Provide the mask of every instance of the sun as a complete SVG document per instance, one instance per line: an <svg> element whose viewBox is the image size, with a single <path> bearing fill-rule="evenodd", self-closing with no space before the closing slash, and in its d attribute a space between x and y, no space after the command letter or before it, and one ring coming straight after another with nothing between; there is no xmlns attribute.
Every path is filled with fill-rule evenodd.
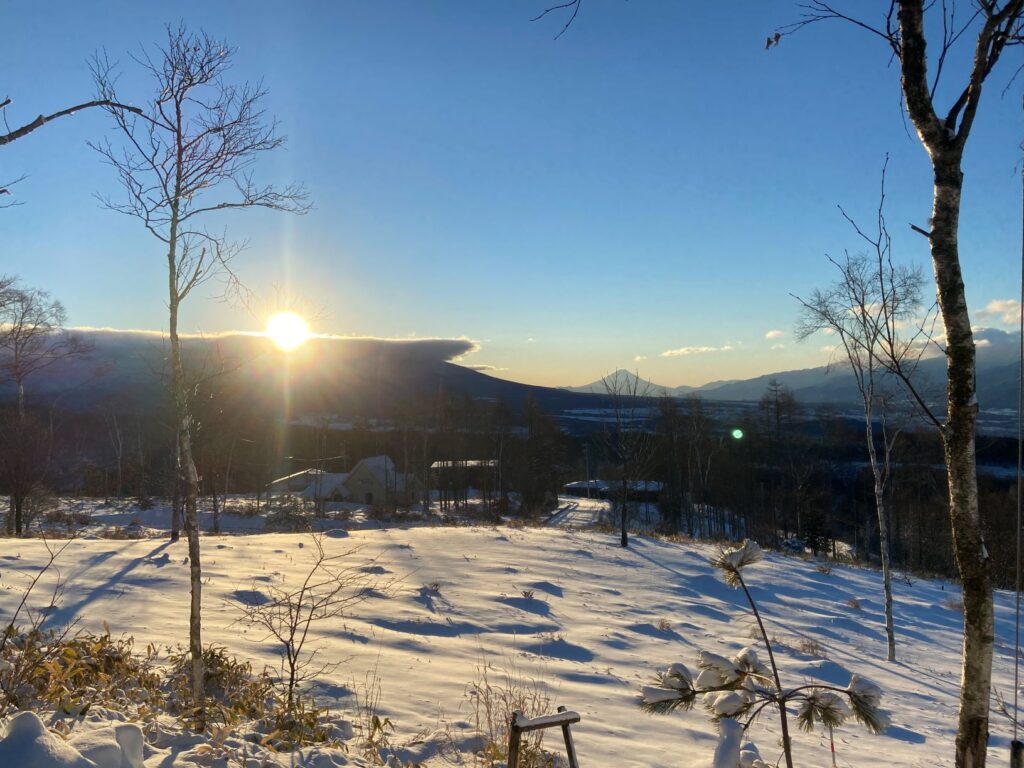
<svg viewBox="0 0 1024 768"><path fill-rule="evenodd" d="M269 317L266 323L265 335L280 349L284 351L294 350L310 338L311 334L308 324L302 317L293 312L287 311L277 313Z"/></svg>

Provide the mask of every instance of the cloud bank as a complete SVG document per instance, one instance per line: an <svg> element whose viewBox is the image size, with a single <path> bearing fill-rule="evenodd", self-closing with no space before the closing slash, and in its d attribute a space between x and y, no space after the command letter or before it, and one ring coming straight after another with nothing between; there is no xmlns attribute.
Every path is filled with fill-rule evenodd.
<svg viewBox="0 0 1024 768"><path fill-rule="evenodd" d="M996 320L1002 323L1009 324L1019 324L1021 308L1019 300L1013 299L997 299L991 301L982 309L978 312L978 316L984 319L991 320Z"/></svg>

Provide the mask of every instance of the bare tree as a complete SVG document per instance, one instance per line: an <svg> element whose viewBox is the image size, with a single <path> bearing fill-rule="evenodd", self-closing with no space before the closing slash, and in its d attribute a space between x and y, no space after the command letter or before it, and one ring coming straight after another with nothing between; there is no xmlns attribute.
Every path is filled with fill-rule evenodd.
<svg viewBox="0 0 1024 768"><path fill-rule="evenodd" d="M89 348L79 337L65 331L66 311L61 303L42 290L20 286L14 278L0 278L0 379L14 383L17 394L16 412L4 433L4 458L3 465L10 494L10 511L7 522L8 533L23 534L25 501L46 473L49 462L49 429L35 420L26 410L26 381L33 375L61 361L86 354Z"/></svg>
<svg viewBox="0 0 1024 768"><path fill-rule="evenodd" d="M24 413L25 401L25 383L28 377L65 359L84 354L88 348L79 337L64 330L67 316L63 305L44 290L20 287L12 281L0 301L0 372L17 386L18 413Z"/></svg>
<svg viewBox="0 0 1024 768"><path fill-rule="evenodd" d="M153 82L153 94L140 116L113 108L107 108L123 140L116 146L110 142L94 145L116 172L126 193L120 201L102 200L108 209L136 218L162 245L167 263L171 391L177 430L177 468L181 483L191 572L190 650L197 725L203 726L203 682L201 629L201 570L197 508L199 480L193 455L192 412L178 329L182 302L199 286L217 275L235 284L230 262L243 245L209 229L206 223L217 212L233 209L264 208L302 213L307 210L303 188L259 186L253 181L252 168L259 156L283 146L274 121L267 121L261 106L265 92L260 85L229 85L225 80L236 50L204 33L192 33L183 26L166 28L167 40L152 52L144 50L131 58ZM115 71L104 57L96 56L93 67L99 99L119 103Z"/></svg>
<svg viewBox="0 0 1024 768"><path fill-rule="evenodd" d="M115 496L120 499L123 493L124 460L125 444L122 428L116 406L112 403L107 406L104 414L108 435L116 464L116 485Z"/></svg>
<svg viewBox="0 0 1024 768"><path fill-rule="evenodd" d="M295 716L301 685L337 667L342 660L320 661L320 647L313 648L308 645L315 625L344 616L350 608L391 585L381 585L369 573L367 567L351 565L351 560L357 549L329 555L324 548L324 534L310 534L311 551L310 566L301 583L273 585L254 583L252 589L236 592L235 604L241 614L240 621L247 625L259 628L266 632L265 639L278 645L280 652L280 684L284 713L291 718Z"/></svg>
<svg viewBox="0 0 1024 768"><path fill-rule="evenodd" d="M976 355L960 261L958 235L963 183L962 158L980 105L984 85L1007 47L1024 42L1024 0L975 0L960 17L955 1L891 0L879 24L863 20L823 0L812 0L801 6L804 16L768 41L777 44L781 36L822 21L851 23L883 41L900 65L902 95L908 113L932 165L934 183L930 228L913 227L929 241L940 312L944 326L947 363L947 414L940 428L947 467L950 517L955 555L963 586L964 632L959 718L954 762L958 768L981 768L986 762L994 633L990 559L984 543L979 512L976 467L976 433L978 406L976 387ZM949 56L961 40L973 41L972 57L960 83L942 92L952 94L952 101L944 111L937 103L938 88L951 63ZM938 46L929 57L927 45L933 33ZM938 17L925 31L928 14Z"/></svg>
<svg viewBox="0 0 1024 768"><path fill-rule="evenodd" d="M826 0L808 0L798 4L803 17L768 37L766 48L778 45L782 37L819 22L836 21L851 24L884 43L900 66L902 98L922 145L929 157L933 173L932 213L929 228L911 226L929 241L940 314L944 325L947 365L947 413L940 427L947 469L950 523L957 566L963 586L964 626L960 704L955 753L956 768L982 768L986 760L994 633L990 559L984 543L979 512L976 461L977 411L976 354L960 260L958 235L963 183L962 159L980 105L984 85L1008 46L1024 44L1024 0L973 0L964 14L954 0L893 0L879 5L878 23L857 16L864 4L850 0L843 5L857 10L848 11ZM950 54L962 42L974 43L962 80L941 92L953 94L945 110L937 104L939 87L952 65ZM562 33L578 16L582 0L567 0L546 10L537 19L557 10L570 14ZM938 44L930 57L927 44L932 36ZM927 14L937 18L925 28Z"/></svg>
<svg viewBox="0 0 1024 768"><path fill-rule="evenodd" d="M889 539L889 517L886 505L886 489L890 475L892 450L900 432L899 423L894 426L892 418L899 404L894 401L893 384L902 380L909 394L927 410L927 406L912 377L931 337L926 328L931 310L922 318L921 290L925 279L921 270L895 265L892 260L891 240L884 219L885 173L883 169L880 203L877 213L877 231L869 236L846 216L873 252L853 254L846 252L841 260L828 257L839 273L837 281L825 289L815 289L807 299L796 297L803 307L796 334L802 340L821 330L831 330L838 341L862 400L866 440L879 528L879 544L882 568L888 662L896 659ZM901 327L914 328L909 338L902 338ZM876 441L876 424L881 438L881 446Z"/></svg>
<svg viewBox="0 0 1024 768"><path fill-rule="evenodd" d="M647 428L650 411L655 405L652 399L651 386L636 375L624 370L619 370L602 378L602 385L609 402L611 420L605 422L603 440L613 460L619 464L620 543L623 548L628 546L629 499L630 493L646 476L654 447L654 436Z"/></svg>

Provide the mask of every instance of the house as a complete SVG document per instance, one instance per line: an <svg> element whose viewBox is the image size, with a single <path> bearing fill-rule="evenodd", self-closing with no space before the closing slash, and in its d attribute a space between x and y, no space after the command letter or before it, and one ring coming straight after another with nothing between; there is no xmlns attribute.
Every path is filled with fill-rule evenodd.
<svg viewBox="0 0 1024 768"><path fill-rule="evenodd" d="M350 473L336 473L322 472L315 476L312 481L302 490L301 495L303 499L315 501L346 501L351 496L345 483Z"/></svg>
<svg viewBox="0 0 1024 768"><path fill-rule="evenodd" d="M422 494L422 485L412 473L399 473L394 463L388 456L378 455L360 460L349 473L344 482L351 501L374 505L387 505L407 506L415 503Z"/></svg>
<svg viewBox="0 0 1024 768"><path fill-rule="evenodd" d="M318 477L325 474L322 470L316 469L305 469L279 478L269 483L267 487L268 493L272 495L295 494L302 492L308 487L315 482Z"/></svg>

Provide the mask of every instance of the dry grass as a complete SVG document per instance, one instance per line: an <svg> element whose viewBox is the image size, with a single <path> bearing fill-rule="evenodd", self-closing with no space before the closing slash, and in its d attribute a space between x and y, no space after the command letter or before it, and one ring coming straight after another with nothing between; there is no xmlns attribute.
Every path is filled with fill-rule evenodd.
<svg viewBox="0 0 1024 768"><path fill-rule="evenodd" d="M812 638L800 638L797 647L800 653L805 655L823 659L827 658L827 654L824 647L816 640Z"/></svg>
<svg viewBox="0 0 1024 768"><path fill-rule="evenodd" d="M948 597L943 600L941 604L946 609L957 612L963 613L964 608L962 599L954 597Z"/></svg>
<svg viewBox="0 0 1024 768"><path fill-rule="evenodd" d="M542 679L525 676L508 658L500 667L484 662L476 667L476 678L467 688L467 695L472 703L475 728L485 739L485 747L476 756L478 764L489 768L506 764L509 728L514 713L518 712L530 718L552 713L554 709ZM518 765L524 768L550 768L556 764L555 756L542 748L544 729L523 734Z"/></svg>

